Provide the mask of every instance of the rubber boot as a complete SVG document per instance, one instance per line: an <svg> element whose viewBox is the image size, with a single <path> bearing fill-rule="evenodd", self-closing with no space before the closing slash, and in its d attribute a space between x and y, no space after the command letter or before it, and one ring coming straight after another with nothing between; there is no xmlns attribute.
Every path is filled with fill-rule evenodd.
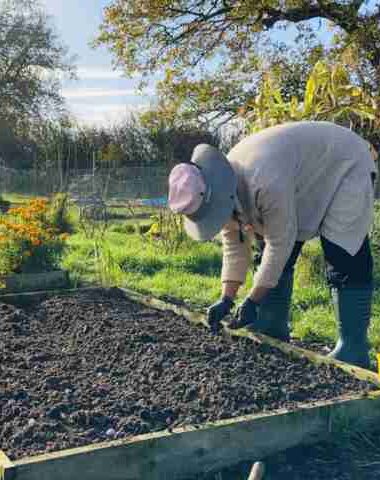
<svg viewBox="0 0 380 480"><path fill-rule="evenodd" d="M293 288L293 270L282 273L282 275L276 288L271 289L269 293L260 304L258 308L258 312L257 325L255 322L255 331L259 332L284 341L289 341L290 335L289 329L290 319L290 307Z"/></svg>
<svg viewBox="0 0 380 480"><path fill-rule="evenodd" d="M334 358L366 369L370 369L369 348L367 333L370 321L373 287L367 286L360 288L352 288L347 286L339 288L332 288L332 298L334 307L334 311L339 330L339 338L334 349L329 355Z"/></svg>

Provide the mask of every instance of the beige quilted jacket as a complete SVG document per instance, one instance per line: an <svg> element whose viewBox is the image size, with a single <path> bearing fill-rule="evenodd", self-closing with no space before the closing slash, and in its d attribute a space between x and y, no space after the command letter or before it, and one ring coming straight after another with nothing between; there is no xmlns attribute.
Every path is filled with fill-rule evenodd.
<svg viewBox="0 0 380 480"><path fill-rule="evenodd" d="M296 122L270 128L246 138L230 151L228 158L238 176L238 205L245 227L244 242L240 240L238 224L232 220L222 229L223 253L222 281L235 281L243 283L251 263L251 246L253 230L264 237L266 246L261 264L255 275L255 285L272 288L276 286L296 240L305 241L321 234L353 255L357 252L371 226L373 209L373 190L371 176L377 171L367 142L348 129L326 122Z"/></svg>

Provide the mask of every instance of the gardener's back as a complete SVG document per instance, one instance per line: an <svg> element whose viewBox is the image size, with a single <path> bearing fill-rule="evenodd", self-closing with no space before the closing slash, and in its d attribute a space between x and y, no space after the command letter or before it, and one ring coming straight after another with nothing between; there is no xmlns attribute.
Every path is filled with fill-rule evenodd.
<svg viewBox="0 0 380 480"><path fill-rule="evenodd" d="M228 157L237 174L239 183L238 192L244 212L253 224L262 223L263 210L273 198L289 199L290 205L294 202L297 230L297 240L307 240L317 234L323 220L323 233L349 251L355 250L366 234L371 218L371 173L375 171L375 166L369 151L368 144L359 136L347 129L328 122L296 122L270 128L246 138L232 149ZM330 214L331 218L324 218L339 188L340 200ZM344 235L341 237L340 219L344 219ZM346 231L348 226L352 217L352 231ZM366 215L360 215L365 211Z"/></svg>

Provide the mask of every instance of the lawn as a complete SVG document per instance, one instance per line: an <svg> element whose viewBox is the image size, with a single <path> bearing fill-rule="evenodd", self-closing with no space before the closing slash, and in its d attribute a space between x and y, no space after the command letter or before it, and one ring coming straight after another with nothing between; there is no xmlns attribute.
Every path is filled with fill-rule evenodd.
<svg viewBox="0 0 380 480"><path fill-rule="evenodd" d="M204 308L217 300L220 294L220 275L222 256L221 245L215 242L199 243L186 239L176 253L170 253L160 245L160 242L137 233L130 226L131 220L113 222L107 230L103 240L99 242L98 249L94 249L94 240L87 238L81 233L72 234L69 243L69 249L63 263L64 267L70 271L75 279L112 285L126 286L141 292L151 293L160 297L180 299L191 307ZM332 342L336 337L336 327L328 289L323 274L324 265L319 242L314 240L306 244L296 267L292 312L293 326L293 336L303 340L315 339ZM374 302L370 338L375 350L380 352L380 293L376 287ZM379 284L380 270L378 255L380 248L380 204L377 204L374 226L372 235L376 286ZM239 293L240 300L248 291L252 282L252 274L249 273L245 287Z"/></svg>

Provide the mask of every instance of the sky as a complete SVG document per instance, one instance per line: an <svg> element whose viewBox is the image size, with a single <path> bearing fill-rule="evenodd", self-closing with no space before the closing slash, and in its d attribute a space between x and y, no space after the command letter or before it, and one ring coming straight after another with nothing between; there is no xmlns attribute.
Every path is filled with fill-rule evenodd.
<svg viewBox="0 0 380 480"><path fill-rule="evenodd" d="M128 112L140 110L148 106L153 97L153 91L147 91L144 97L136 94L138 79L127 79L123 77L120 71L114 71L112 64L112 55L104 48L92 49L89 44L95 37L102 20L103 9L113 0L40 0L52 20L61 39L69 48L70 54L76 56L78 80L74 81L64 80L62 93L66 100L70 111L75 115L79 122L92 125L111 124L117 123L126 116ZM372 8L380 0L369 0L365 8ZM329 36L324 32L325 39Z"/></svg>
<svg viewBox="0 0 380 480"><path fill-rule="evenodd" d="M111 1L103 0L41 0L41 4L44 6L52 21L61 40L69 49L69 54L75 56L78 80L63 80L62 93L67 102L68 107L80 123L92 125L111 124L116 123L126 116L128 111L139 110L150 105L149 90L147 96L136 95L136 90L138 79L129 79L123 78L120 71L115 71L112 65L112 56L105 48L93 49L89 45L96 35L101 22L103 9Z"/></svg>

